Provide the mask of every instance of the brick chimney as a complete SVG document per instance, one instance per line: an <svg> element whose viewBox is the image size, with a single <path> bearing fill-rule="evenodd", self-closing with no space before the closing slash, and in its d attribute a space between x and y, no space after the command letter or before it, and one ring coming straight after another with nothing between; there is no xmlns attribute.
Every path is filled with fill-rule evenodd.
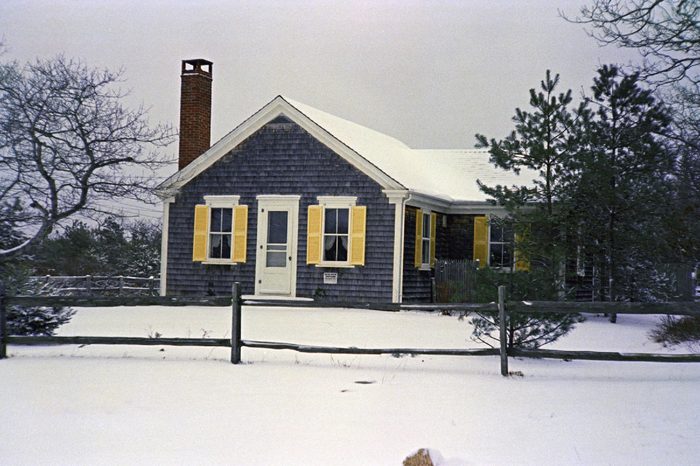
<svg viewBox="0 0 700 466"><path fill-rule="evenodd" d="M213 63L203 59L182 60L180 119L179 150L179 171L185 167L210 147L211 117L211 106Z"/></svg>

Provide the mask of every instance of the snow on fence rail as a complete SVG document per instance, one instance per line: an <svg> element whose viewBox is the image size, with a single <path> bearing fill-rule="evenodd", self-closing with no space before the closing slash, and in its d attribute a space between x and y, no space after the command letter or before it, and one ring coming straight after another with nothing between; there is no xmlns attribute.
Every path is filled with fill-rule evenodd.
<svg viewBox="0 0 700 466"><path fill-rule="evenodd" d="M700 316L700 303L686 302L660 303L593 303L571 302L505 302L505 287L499 287L499 303L477 304L470 303L452 304L341 303L337 302L242 300L239 283L234 283L231 296L207 297L193 297L127 296L118 297L94 296L5 296L0 288L0 359L7 358L6 344L30 345L71 344L206 346L231 347L231 363L241 363L241 347L290 350L306 353L369 354L408 354L470 356L500 356L502 376L508 376L508 357L547 358L573 360L670 362L700 362L700 354L671 354L631 353L507 348L505 334L508 313L516 312L655 314ZM369 348L316 346L291 343L245 340L241 338L241 314L243 306L326 307L337 307L391 311L426 311L499 312L500 348L444 349L420 348ZM39 306L64 305L91 307L131 305L201 305L232 306L231 339L198 338L95 337L91 336L9 336L7 332L7 305Z"/></svg>

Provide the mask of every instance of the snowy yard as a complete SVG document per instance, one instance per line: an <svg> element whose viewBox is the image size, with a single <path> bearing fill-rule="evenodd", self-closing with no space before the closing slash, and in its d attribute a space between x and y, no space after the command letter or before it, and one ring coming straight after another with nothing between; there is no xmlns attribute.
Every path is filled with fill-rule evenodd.
<svg viewBox="0 0 700 466"><path fill-rule="evenodd" d="M495 464L697 464L700 457L700 364L534 360L510 360L510 371L522 371L523 377L501 378L498 357L416 357L316 355L243 348L243 365L231 366L226 348L102 346L9 347L10 359L0 362L0 465L195 464L288 465L397 465L418 448L431 448L443 455L442 465ZM453 317L411 312L389 313L358 310L315 310L268 308L243 308L243 338L337 346L474 348L468 323ZM106 335L184 337L227 337L230 325L230 308L123 308L81 308L70 324L61 329L60 335ZM593 315L554 348L644 352L667 352L646 337L657 316L620 316L617 325Z"/></svg>

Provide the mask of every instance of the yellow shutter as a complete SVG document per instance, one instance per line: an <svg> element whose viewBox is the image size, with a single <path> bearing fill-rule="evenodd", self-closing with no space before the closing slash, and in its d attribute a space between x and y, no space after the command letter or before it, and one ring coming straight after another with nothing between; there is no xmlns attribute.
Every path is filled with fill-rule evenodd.
<svg viewBox="0 0 700 466"><path fill-rule="evenodd" d="M234 207L233 243L232 258L232 262L242 263L246 263L247 233L248 205L239 205Z"/></svg>
<svg viewBox="0 0 700 466"><path fill-rule="evenodd" d="M196 205L194 215L193 253L193 261L205 261L207 258L207 243L209 215L209 207L205 205Z"/></svg>
<svg viewBox="0 0 700 466"><path fill-rule="evenodd" d="M422 264L422 240L423 218L423 213L421 209L417 209L416 214L415 246L415 250L414 263L415 267L420 268Z"/></svg>
<svg viewBox="0 0 700 466"><path fill-rule="evenodd" d="M435 213L431 213L430 238L430 267L434 268L435 264L436 254L436 236L437 214Z"/></svg>
<svg viewBox="0 0 700 466"><path fill-rule="evenodd" d="M474 218L474 228L473 251L473 260L478 260L480 269L488 266L488 260L489 246L488 242L489 236L487 216L478 216Z"/></svg>
<svg viewBox="0 0 700 466"><path fill-rule="evenodd" d="M529 258L523 249L521 243L526 239L526 234L521 234L515 233L515 271L524 271L526 272L530 270L530 263Z"/></svg>
<svg viewBox="0 0 700 466"><path fill-rule="evenodd" d="M321 260L322 221L322 206L318 205L309 205L308 210L307 239L307 264L319 264Z"/></svg>
<svg viewBox="0 0 700 466"><path fill-rule="evenodd" d="M365 243L366 221L366 206L355 206L351 208L352 216L351 223L352 227L350 243L351 247L351 254L350 261L351 265L358 265L363 266L365 263Z"/></svg>

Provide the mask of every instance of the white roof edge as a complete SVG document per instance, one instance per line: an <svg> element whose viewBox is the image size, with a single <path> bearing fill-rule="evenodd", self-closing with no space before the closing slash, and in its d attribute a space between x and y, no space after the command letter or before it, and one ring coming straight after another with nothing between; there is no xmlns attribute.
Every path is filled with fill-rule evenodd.
<svg viewBox="0 0 700 466"><path fill-rule="evenodd" d="M384 189L396 190L407 188L380 169L336 137L296 107L282 96L279 95L240 124L217 142L183 169L175 173L162 182L156 189L157 195L163 199L174 195L179 189L208 168L267 123L282 114L297 124L321 142L375 181Z"/></svg>
<svg viewBox="0 0 700 466"><path fill-rule="evenodd" d="M477 201L469 201L449 199L441 196L436 196L411 190L409 193L407 204L412 206L426 208L448 214L481 214L504 215L506 211L505 207L495 204L489 200Z"/></svg>

